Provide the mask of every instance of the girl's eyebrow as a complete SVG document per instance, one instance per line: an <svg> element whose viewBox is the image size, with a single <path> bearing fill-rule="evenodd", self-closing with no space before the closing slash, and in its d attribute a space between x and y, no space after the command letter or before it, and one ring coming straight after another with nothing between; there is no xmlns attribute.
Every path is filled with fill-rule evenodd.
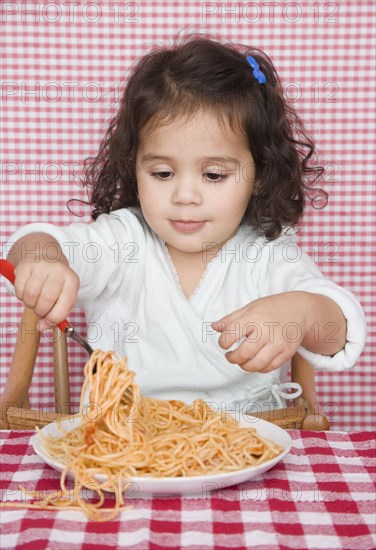
<svg viewBox="0 0 376 550"><path fill-rule="evenodd" d="M144 163L158 160L169 161L171 160L171 158L167 156L157 155L152 153L148 153L142 157L141 162Z"/></svg>
<svg viewBox="0 0 376 550"><path fill-rule="evenodd" d="M207 157L202 158L203 162L212 162L221 163L225 162L240 163L239 159L237 159L237 158L225 155L221 156L217 156Z"/></svg>
<svg viewBox="0 0 376 550"><path fill-rule="evenodd" d="M213 162L220 163L229 162L236 163L240 163L239 159L229 156L226 155L222 156L210 156L202 158L201 161L205 163ZM173 160L171 157L149 153L142 157L141 163L143 163L154 161L169 161Z"/></svg>

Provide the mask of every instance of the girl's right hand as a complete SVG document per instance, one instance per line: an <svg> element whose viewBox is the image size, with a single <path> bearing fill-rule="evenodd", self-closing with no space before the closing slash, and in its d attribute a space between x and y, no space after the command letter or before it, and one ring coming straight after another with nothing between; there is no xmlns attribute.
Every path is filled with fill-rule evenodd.
<svg viewBox="0 0 376 550"><path fill-rule="evenodd" d="M71 269L66 261L56 261L54 262L42 260L30 262L24 260L19 262L15 268L15 285L14 285L16 297L22 301L26 307L30 308L41 318L37 326L38 330L43 330L51 325L55 325L67 318L71 310L76 301L79 287L79 279L76 273Z"/></svg>

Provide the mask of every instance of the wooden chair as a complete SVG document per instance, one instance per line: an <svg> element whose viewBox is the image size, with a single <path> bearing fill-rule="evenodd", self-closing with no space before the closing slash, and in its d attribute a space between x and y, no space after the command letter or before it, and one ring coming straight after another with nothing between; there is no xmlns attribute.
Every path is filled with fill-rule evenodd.
<svg viewBox="0 0 376 550"><path fill-rule="evenodd" d="M29 409L28 392L33 375L35 362L39 346L40 334L36 327L38 318L31 309L25 308L20 322L15 349L6 385L0 399L0 429L33 429L37 426L41 427L70 414L69 383L66 336L56 328L53 341L54 357L55 412L48 412ZM301 356L297 353L292 359L291 380L300 384L303 390L302 396L295 400L292 406L282 409L258 412L250 414L274 423L284 428L293 428L315 430L330 430L329 423L318 401L315 388L314 368Z"/></svg>
<svg viewBox="0 0 376 550"><path fill-rule="evenodd" d="M0 429L32 429L36 426L40 427L70 414L71 410L69 386L69 378L66 336L58 328L54 329L53 342L54 383L55 401L55 412L30 410L28 393L32 379L40 341L40 333L35 326L39 318L31 309L24 308L21 320L19 324L16 343L6 384L0 398Z"/></svg>

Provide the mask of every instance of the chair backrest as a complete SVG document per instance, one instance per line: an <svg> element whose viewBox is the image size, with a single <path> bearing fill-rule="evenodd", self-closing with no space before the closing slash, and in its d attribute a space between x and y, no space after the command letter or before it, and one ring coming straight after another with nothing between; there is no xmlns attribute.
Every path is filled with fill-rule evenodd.
<svg viewBox="0 0 376 550"><path fill-rule="evenodd" d="M55 415L48 414L48 421L44 412L29 410L29 399L28 394L34 371L40 340L40 333L36 327L39 318L30 308L24 308L21 320L19 324L16 343L6 383L0 398L0 428L7 429L26 429L47 424L55 419ZM55 403L56 417L71 414L70 406L69 376L66 337L58 328L54 329L53 346L54 381Z"/></svg>
<svg viewBox="0 0 376 550"><path fill-rule="evenodd" d="M54 365L55 412L46 414L29 408L28 392L32 380L40 339L40 332L36 329L36 324L39 318L31 309L25 308L20 322L16 344L6 384L3 392L0 397L0 429L34 429L36 425L40 427L71 413L70 404L69 378L66 336L56 329L53 337ZM282 409L264 411L251 414L277 424L284 428L292 428L318 430L330 430L329 423L317 399L315 384L314 368L298 353L292 358L291 380L300 384L303 391L302 396L295 400L292 406Z"/></svg>
<svg viewBox="0 0 376 550"><path fill-rule="evenodd" d="M293 428L318 431L326 431L330 430L330 424L318 399L315 381L315 371L313 366L305 359L300 354L296 353L293 357L291 363L291 381L299 383L302 388L302 395L293 400L293 405L282 409L270 410L251 414L274 423L284 428L289 429Z"/></svg>

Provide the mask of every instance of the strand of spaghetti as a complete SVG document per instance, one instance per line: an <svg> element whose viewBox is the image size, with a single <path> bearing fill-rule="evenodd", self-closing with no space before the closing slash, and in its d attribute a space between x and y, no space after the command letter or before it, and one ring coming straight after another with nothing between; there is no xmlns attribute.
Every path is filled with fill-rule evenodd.
<svg viewBox="0 0 376 550"><path fill-rule="evenodd" d="M37 503L26 504L30 506L48 509L80 508L89 518L101 521L115 516L120 509L125 509L123 494L133 477L164 477L191 476L230 472L262 463L282 451L281 447L260 437L254 428L241 428L235 419L223 412L217 413L201 399L189 404L177 400L165 401L143 396L134 380L136 374L128 369L126 358L120 359L113 353L95 350L86 364L84 370L85 378L81 394L80 407L82 418L80 425L70 431L61 428L62 435L58 437L47 436L38 431L44 449L53 459L65 464L60 479L61 493L55 493ZM111 512L104 508L104 490L114 493L115 505ZM91 489L97 496L97 502L87 501L83 495L85 487ZM68 489L67 478L69 471L75 479L73 490ZM89 394L89 406L85 408L85 398ZM106 481L98 482L98 474Z"/></svg>

